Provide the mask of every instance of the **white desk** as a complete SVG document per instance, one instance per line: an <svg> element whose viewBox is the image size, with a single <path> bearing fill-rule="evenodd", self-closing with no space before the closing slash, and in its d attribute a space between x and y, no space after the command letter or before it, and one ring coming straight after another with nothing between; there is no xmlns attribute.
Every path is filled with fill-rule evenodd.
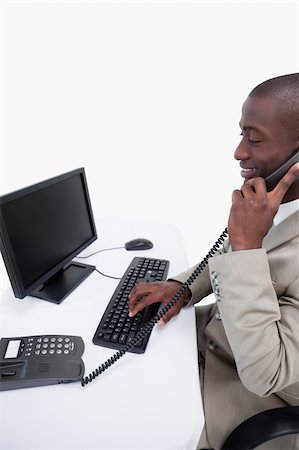
<svg viewBox="0 0 299 450"><path fill-rule="evenodd" d="M90 384L83 388L77 383L0 392L0 450L190 450L195 450L204 421L202 410L198 375L194 308L186 308L163 329L154 328L146 352L141 355L128 353ZM81 336L86 344L83 356L86 375L112 355L115 351L92 344L92 338L102 315L118 281L102 277L96 270L68 297L59 305L34 298L16 299L8 285L0 297L0 313L1 337L7 337L46 334L68 334ZM138 255L170 259L169 277L189 267L180 233L174 226L136 220L97 220L98 240L81 254L84 255L101 248L121 246L127 241L139 237L151 239L155 246L151 250L135 252L120 250L100 253L84 261L95 265L104 273L121 277L133 257Z"/></svg>

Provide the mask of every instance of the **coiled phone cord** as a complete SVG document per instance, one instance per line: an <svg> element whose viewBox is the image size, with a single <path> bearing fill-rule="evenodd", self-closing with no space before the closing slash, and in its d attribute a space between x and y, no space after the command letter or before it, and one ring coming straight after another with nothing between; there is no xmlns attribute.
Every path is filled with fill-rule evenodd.
<svg viewBox="0 0 299 450"><path fill-rule="evenodd" d="M131 342L118 351L111 357L88 375L80 380L83 387L94 380L98 376L102 373L129 351L152 330L155 325L177 302L207 265L210 258L214 256L227 237L228 235L228 231L226 227L225 229L213 246L202 261L198 265L188 279L182 285L175 295L171 299L168 304L164 305L135 336Z"/></svg>

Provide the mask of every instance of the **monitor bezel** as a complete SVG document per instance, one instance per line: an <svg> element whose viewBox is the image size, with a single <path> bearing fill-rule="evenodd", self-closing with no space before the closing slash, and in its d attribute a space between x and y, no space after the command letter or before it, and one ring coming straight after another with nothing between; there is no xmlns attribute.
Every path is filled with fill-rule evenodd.
<svg viewBox="0 0 299 450"><path fill-rule="evenodd" d="M92 209L88 187L86 178L85 169L82 167L59 175L7 194L0 197L0 240L1 250L4 262L11 284L15 297L19 298L23 298L31 294L50 279L54 275L64 268L71 264L72 260L76 256L97 239L97 233ZM17 199L65 180L78 175L82 178L82 185L86 202L87 210L92 232L92 237L85 242L67 256L26 287L23 283L21 273L16 260L11 242L3 214L2 209L2 205Z"/></svg>

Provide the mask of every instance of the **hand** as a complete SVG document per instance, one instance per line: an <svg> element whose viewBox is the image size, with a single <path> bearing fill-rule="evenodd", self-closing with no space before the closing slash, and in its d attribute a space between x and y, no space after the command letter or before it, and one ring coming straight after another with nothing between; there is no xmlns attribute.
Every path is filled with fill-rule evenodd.
<svg viewBox="0 0 299 450"><path fill-rule="evenodd" d="M233 251L250 249L261 248L263 239L271 227L273 222L274 217L285 194L299 172L299 163L292 166L271 192L267 192L264 178L259 177L251 179L242 186L241 190L234 190L232 197L232 206L230 212L228 223L228 229L230 241Z"/></svg>
<svg viewBox="0 0 299 450"><path fill-rule="evenodd" d="M129 296L129 316L132 317L148 305L158 302L160 302L164 305L168 303L181 287L182 283L175 281L171 281L167 282L160 282L146 283L142 282L135 285ZM174 316L179 313L186 299L191 296L191 292L188 287L186 292L182 295L178 301L169 311L166 315L161 318L158 324L163 326L165 324Z"/></svg>

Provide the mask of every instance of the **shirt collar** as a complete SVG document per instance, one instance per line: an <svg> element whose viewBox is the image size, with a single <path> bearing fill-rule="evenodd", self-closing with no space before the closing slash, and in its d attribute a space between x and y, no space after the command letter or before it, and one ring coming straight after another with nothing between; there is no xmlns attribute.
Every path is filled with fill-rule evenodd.
<svg viewBox="0 0 299 450"><path fill-rule="evenodd" d="M273 222L274 226L276 226L284 220L294 213L299 210L299 199L295 199L295 200L285 203L281 204L274 218Z"/></svg>

